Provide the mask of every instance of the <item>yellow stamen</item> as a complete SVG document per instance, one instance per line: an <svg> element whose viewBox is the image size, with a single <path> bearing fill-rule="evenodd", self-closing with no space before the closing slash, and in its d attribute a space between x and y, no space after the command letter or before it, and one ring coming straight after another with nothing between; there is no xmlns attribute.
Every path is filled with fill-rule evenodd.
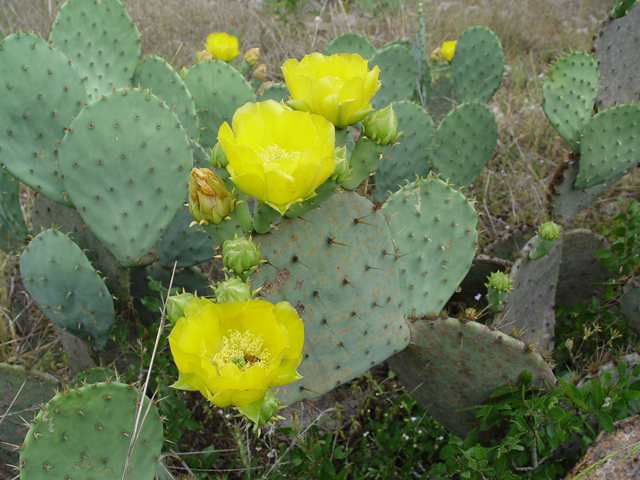
<svg viewBox="0 0 640 480"><path fill-rule="evenodd" d="M219 369L223 366L229 363L233 363L243 372L252 366L256 365L266 369L268 361L270 357L268 349L263 347L264 341L261 335L256 335L246 332L240 332L235 330L230 333L229 337L223 338L223 344L222 348L212 359L212 363Z"/></svg>

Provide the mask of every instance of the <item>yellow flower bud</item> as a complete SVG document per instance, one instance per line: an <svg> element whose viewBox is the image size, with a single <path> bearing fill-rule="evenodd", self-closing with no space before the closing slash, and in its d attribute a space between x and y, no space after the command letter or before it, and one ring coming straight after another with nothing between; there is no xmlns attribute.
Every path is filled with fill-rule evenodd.
<svg viewBox="0 0 640 480"><path fill-rule="evenodd" d="M237 110L232 121L233 129L225 122L219 129L218 140L228 160L227 170L230 174L230 180L244 193L268 205L282 214L293 204L315 196L315 190L332 175L336 167L333 157L335 141L335 131L333 125L320 116L291 110L272 100L246 104Z"/></svg>
<svg viewBox="0 0 640 480"><path fill-rule="evenodd" d="M210 223L219 224L230 213L234 211L236 201L235 198L226 188L223 180L216 176L212 170L204 168L195 168L190 172L189 187L189 208L190 212L196 221L202 224L206 224Z"/></svg>
<svg viewBox="0 0 640 480"><path fill-rule="evenodd" d="M259 64L255 69L252 74L252 78L253 77L263 82L266 81L267 67L265 64Z"/></svg>
<svg viewBox="0 0 640 480"><path fill-rule="evenodd" d="M207 50L203 50L198 52L196 59L196 64L202 61L210 60L213 58L211 54Z"/></svg>
<svg viewBox="0 0 640 480"><path fill-rule="evenodd" d="M370 101L382 84L378 81L379 66L369 70L368 61L356 54L335 54L328 57L316 52L306 56L300 61L293 59L287 60L281 68L292 99L288 103L294 109L317 114L323 116L338 128L343 129L361 120L373 110Z"/></svg>
<svg viewBox="0 0 640 480"><path fill-rule="evenodd" d="M255 66L260 57L260 49L256 47L250 49L245 53L243 57L246 62L251 66Z"/></svg>
<svg viewBox="0 0 640 480"><path fill-rule="evenodd" d="M444 41L441 47L441 53L444 59L450 62L451 62L452 59L454 54L457 42L458 41Z"/></svg>
<svg viewBox="0 0 640 480"><path fill-rule="evenodd" d="M236 37L227 34L223 32L216 32L208 35L205 46L206 50L210 53L213 59L221 60L227 62L229 62L238 56L238 41Z"/></svg>
<svg viewBox="0 0 640 480"><path fill-rule="evenodd" d="M437 47L431 54L429 59L433 62L440 62L443 60L443 56L440 47Z"/></svg>

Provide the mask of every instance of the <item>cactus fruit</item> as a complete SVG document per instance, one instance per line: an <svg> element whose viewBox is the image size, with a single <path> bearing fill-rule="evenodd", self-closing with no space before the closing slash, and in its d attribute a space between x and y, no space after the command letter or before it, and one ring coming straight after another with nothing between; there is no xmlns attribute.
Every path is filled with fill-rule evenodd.
<svg viewBox="0 0 640 480"><path fill-rule="evenodd" d="M417 73L414 60L410 52L405 47L398 45L392 45L379 50L369 59L369 67L370 69L377 65L380 69L379 79L383 85L373 98L371 103L375 110L385 107L392 102L411 99L415 90Z"/></svg>
<svg viewBox="0 0 640 480"><path fill-rule="evenodd" d="M640 137L638 133L640 122L640 109L637 105L625 104L601 111L592 118L585 127L581 143L581 151L579 171L574 187L578 189L583 189L609 181L620 172L628 172L640 162Z"/></svg>
<svg viewBox="0 0 640 480"><path fill-rule="evenodd" d="M364 37L358 34L352 33L347 33L338 36L331 41L326 48L324 54L325 56L329 56L333 54L339 54L343 53L354 54L359 54L364 59L370 59L376 51L375 47Z"/></svg>
<svg viewBox="0 0 640 480"><path fill-rule="evenodd" d="M487 288L487 301L488 299L490 309L495 312L499 311L503 307L506 296L513 288L512 282L508 275L500 271L495 271L488 277L488 281L485 285Z"/></svg>
<svg viewBox="0 0 640 480"><path fill-rule="evenodd" d="M161 452L163 427L157 408L147 397L134 386L109 381L66 389L48 401L33 421L20 452L20 478L26 480L46 478L52 475L57 478L121 480L123 474L128 451L133 436L135 448L128 467L127 478L136 479L153 479ZM140 409L140 396L143 400L139 424L136 420L136 411Z"/></svg>
<svg viewBox="0 0 640 480"><path fill-rule="evenodd" d="M597 98L598 105L602 108L612 107L617 104L630 103L640 104L640 76L637 72L640 64L640 9L636 6L626 16L613 21L606 22L594 39L595 56L602 76Z"/></svg>
<svg viewBox="0 0 640 480"><path fill-rule="evenodd" d="M191 93L195 103L201 128L200 136L198 142L206 149L212 148L217 142L218 130L225 121L230 124L236 109L248 102L254 102L255 98L252 88L239 72L225 62L218 60L210 60L201 62L189 69L184 78L184 82Z"/></svg>
<svg viewBox="0 0 640 480"><path fill-rule="evenodd" d="M92 231L118 259L125 268L138 264L160 237L173 218L187 194L186 186L193 161L188 137L174 113L154 95L137 89L130 88L112 91L85 107L71 124L59 148L58 156L66 190L79 213ZM88 180L93 178L100 178L100 184Z"/></svg>
<svg viewBox="0 0 640 480"><path fill-rule="evenodd" d="M454 434L464 438L472 429L480 424L473 408L490 401L492 393L498 388L508 385L517 386L522 373L526 371L531 374L535 386L544 389L555 386L556 381L551 369L540 355L532 351L523 343L488 327L467 319L428 319L420 318L409 322L411 333L411 342L405 350L388 359L389 365L414 399L427 410L429 415ZM494 432L483 432L483 437L488 441Z"/></svg>
<svg viewBox="0 0 640 480"><path fill-rule="evenodd" d="M446 116L438 126L430 146L428 155L433 169L443 178L449 180L457 186L469 186L488 162L498 141L498 127L495 119L488 107L479 103L464 103L459 105Z"/></svg>
<svg viewBox="0 0 640 480"><path fill-rule="evenodd" d="M304 322L305 340L299 372L304 378L298 382L280 387L278 398L285 404L318 396L352 379L406 346L409 340L407 327L403 317L393 247L384 216L367 200L352 192L334 194L322 206L305 214L303 219L283 220L271 234L253 238L259 244L261 255L268 260L251 279L252 288L261 288L260 295L272 303L285 300L294 305Z"/></svg>
<svg viewBox="0 0 640 480"><path fill-rule="evenodd" d="M558 225L552 222L546 222L539 227L538 234L538 240L533 249L529 253L529 260L537 260L547 255L554 245L560 234L560 229Z"/></svg>
<svg viewBox="0 0 640 480"><path fill-rule="evenodd" d="M42 39L32 34L17 33L2 40L0 51L0 63L4 66L0 72L0 101L3 113L0 118L0 165L22 182L51 199L66 206L73 206L67 198L58 166L58 145L71 121L78 114L85 104L87 97L83 82L74 67L65 56Z"/></svg>
<svg viewBox="0 0 640 480"><path fill-rule="evenodd" d="M109 291L101 278L79 247L68 236L53 230L46 230L32 240L21 255L20 272L27 290L39 307L53 323L70 333L84 340L97 350L101 350L105 345L110 335L110 330L114 320L114 307Z"/></svg>
<svg viewBox="0 0 640 480"><path fill-rule="evenodd" d="M141 50L140 36L136 27L120 0L74 0L65 2L58 12L51 28L49 39L77 67L90 99L96 98L113 90L129 86L133 78Z"/></svg>
<svg viewBox="0 0 640 480"><path fill-rule="evenodd" d="M549 121L558 133L571 147L577 153L581 153L581 137L585 124L589 121L599 86L599 74L596 62L590 55L582 52L575 52L562 56L551 68L544 82L542 92L542 107Z"/></svg>
<svg viewBox="0 0 640 480"><path fill-rule="evenodd" d="M485 27L475 26L464 31L459 38L455 47L455 53L451 61L451 69L453 78L455 98L458 103L473 101L485 103L489 101L500 85L504 71L504 56L501 44L499 40L492 31Z"/></svg>
<svg viewBox="0 0 640 480"><path fill-rule="evenodd" d="M394 245L393 253L397 259L395 263L399 276L403 312L406 317L440 313L468 272L477 247L478 234L476 230L477 216L471 201L438 178L430 176L404 186L390 197L381 209L386 218Z"/></svg>

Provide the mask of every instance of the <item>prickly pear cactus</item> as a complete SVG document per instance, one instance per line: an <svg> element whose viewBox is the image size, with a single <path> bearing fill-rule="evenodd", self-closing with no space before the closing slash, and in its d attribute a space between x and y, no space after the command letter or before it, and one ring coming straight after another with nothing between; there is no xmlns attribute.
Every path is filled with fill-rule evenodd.
<svg viewBox="0 0 640 480"><path fill-rule="evenodd" d="M188 137L175 114L162 101L152 94L137 89L129 88L114 91L89 104L72 123L59 148L60 167L64 175L64 186L79 213L92 231L118 259L122 265L128 267L138 264L143 256L151 249L169 224L187 195L187 183L193 161ZM100 177L101 183L88 181Z"/></svg>
<svg viewBox="0 0 640 480"><path fill-rule="evenodd" d="M343 53L354 54L359 54L364 59L370 59L375 54L376 50L374 46L364 37L361 35L353 33L346 33L341 35L340 35L331 41L326 48L324 55L329 56L333 54L339 54Z"/></svg>
<svg viewBox="0 0 640 480"><path fill-rule="evenodd" d="M24 240L28 232L21 209L19 195L19 182L8 173L7 171L0 169L0 248L7 252L17 249Z"/></svg>
<svg viewBox="0 0 640 480"><path fill-rule="evenodd" d="M393 252L397 257L395 264L399 274L403 311L406 317L440 313L468 272L477 247L478 234L476 230L477 216L471 201L438 178L429 177L406 185L391 196L381 209L387 219L394 246Z"/></svg>
<svg viewBox="0 0 640 480"><path fill-rule="evenodd" d="M627 173L640 162L640 137L639 133L640 117L640 108L635 105L621 105L601 111L593 117L585 127L581 145L581 154L579 168L579 173L574 186L578 189L583 189L609 181L621 172Z"/></svg>
<svg viewBox="0 0 640 480"><path fill-rule="evenodd" d="M134 386L113 382L105 382L64 390L49 401L33 420L20 453L20 479L25 480L48 478L71 478L79 480L97 479L118 480L122 478L128 451L133 436L135 448L128 467L127 478L152 480L161 454L163 426L156 406L151 404L148 414L144 416L150 400ZM143 400L141 417L136 430L136 412Z"/></svg>
<svg viewBox="0 0 640 480"><path fill-rule="evenodd" d="M553 348L554 342L555 311L554 304L563 247L562 236L547 255L537 260L529 260L529 254L535 247L537 240L537 236L531 239L521 252L521 256L512 267L510 277L513 289L507 293L501 312L497 314L494 323L498 329L508 334L514 332L516 337L540 350Z"/></svg>
<svg viewBox="0 0 640 480"><path fill-rule="evenodd" d="M609 16L613 19L621 18L628 14L628 13L636 3L636 0L616 0L615 5L609 13Z"/></svg>
<svg viewBox="0 0 640 480"><path fill-rule="evenodd" d="M272 234L254 237L263 258L268 260L252 278L252 289L262 288L259 294L272 302L287 301L294 305L304 321L305 339L302 362L298 370L304 379L279 388L278 396L284 404L318 396L356 377L405 347L409 340L407 327L403 317L393 247L384 216L366 199L351 192L334 195L318 208L297 219L283 221Z"/></svg>
<svg viewBox="0 0 640 480"><path fill-rule="evenodd" d="M218 130L225 121L231 124L232 117L237 109L246 103L255 101L255 97L251 86L238 71L223 61L215 60L202 61L190 68L184 78L184 82L191 93L195 103L201 128L199 143L206 149L212 149L217 142Z"/></svg>
<svg viewBox="0 0 640 480"><path fill-rule="evenodd" d="M289 91L287 87L283 84L276 83L268 86L258 94L258 101L263 102L261 101L273 100L277 102L286 102L289 98Z"/></svg>
<svg viewBox="0 0 640 480"><path fill-rule="evenodd" d="M187 131L190 138L197 142L200 133L198 120L195 109L195 104L189 91L178 73L163 59L157 56L147 56L138 66L134 80L134 85L149 91L165 102L178 117L182 125Z"/></svg>
<svg viewBox="0 0 640 480"><path fill-rule="evenodd" d="M416 85L417 72L415 62L409 50L403 46L399 45L391 45L376 52L369 61L369 69L376 65L380 68L379 80L383 84L372 100L371 104L376 109L385 108L389 103L404 100L409 100L412 98Z"/></svg>
<svg viewBox="0 0 640 480"><path fill-rule="evenodd" d="M0 165L22 182L51 199L66 206L72 206L65 193L58 165L58 145L71 121L80 112L87 100L84 85L74 66L69 63L69 59L41 38L31 34L18 33L5 38L0 44L0 86L0 102L2 109L0 120Z"/></svg>
<svg viewBox="0 0 640 480"><path fill-rule="evenodd" d="M77 68L83 80L90 99L96 98L115 89L129 86L132 81L141 50L140 36L136 27L120 0L69 0L58 11L51 29L49 40L65 54Z"/></svg>
<svg viewBox="0 0 640 480"><path fill-rule="evenodd" d="M498 141L498 127L494 117L489 108L482 104L473 102L460 104L446 116L438 126L430 146L428 155L433 169L443 178L458 186L469 186L488 162Z"/></svg>
<svg viewBox="0 0 640 480"><path fill-rule="evenodd" d="M374 197L377 202L383 202L388 196L390 191L394 192L407 180L412 180L417 176L427 176L430 170L430 165L427 154L427 149L434 131L433 121L424 108L417 104L409 101L393 102L393 107L396 113L398 122L398 131L402 133L397 142L386 154L375 175L375 190Z"/></svg>
<svg viewBox="0 0 640 480"><path fill-rule="evenodd" d="M599 72L595 60L588 54L581 52L573 52L563 56L554 64L548 73L543 85L542 96L542 107L549 121L558 133L571 147L576 152L581 152L581 136L584 130L584 126L590 119L599 85Z"/></svg>
<svg viewBox="0 0 640 480"><path fill-rule="evenodd" d="M614 21L608 21L594 39L595 56L598 62L602 77L597 99L599 106L605 108L624 103L640 103L640 76L637 72L640 65L640 8L635 7L627 15Z"/></svg>
<svg viewBox="0 0 640 480"><path fill-rule="evenodd" d="M52 322L64 330L84 340L97 350L104 348L114 321L114 306L109 291L100 276L94 269L78 246L68 236L53 230L46 230L33 239L22 254L20 261L20 272L26 288L39 307Z"/></svg>
<svg viewBox="0 0 640 480"><path fill-rule="evenodd" d="M637 333L640 333L640 281L636 278L629 281L625 286L623 290L623 295L620 301L620 310L626 322L630 329Z"/></svg>
<svg viewBox="0 0 640 480"><path fill-rule="evenodd" d="M502 80L504 69L504 57L501 44L499 40L492 31L485 27L479 26L474 26L462 33L457 42L454 55L451 61L451 65L454 84L455 99L459 102L477 101L484 103L488 102L497 90Z"/></svg>
<svg viewBox="0 0 640 480"><path fill-rule="evenodd" d="M551 369L540 355L529 349L521 342L472 320L442 319L427 319L421 317L408 322L412 340L405 350L389 358L388 363L415 400L427 410L430 415L451 432L463 438L480 423L473 408L489 401L493 392L498 388L509 385L517 386L522 373L526 371L532 375L532 380L537 387L552 388L556 381ZM487 442L497 432L483 432L483 439Z"/></svg>

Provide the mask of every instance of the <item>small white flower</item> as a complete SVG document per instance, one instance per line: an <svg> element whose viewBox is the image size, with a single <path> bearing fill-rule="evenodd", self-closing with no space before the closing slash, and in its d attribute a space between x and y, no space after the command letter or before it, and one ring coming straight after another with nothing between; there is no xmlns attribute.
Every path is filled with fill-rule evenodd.
<svg viewBox="0 0 640 480"><path fill-rule="evenodd" d="M370 432L369 431L365 431L363 434L363 437L367 437L368 436Z"/></svg>
<svg viewBox="0 0 640 480"><path fill-rule="evenodd" d="M277 453L275 449L273 449L267 454L267 458L269 458L270 459L275 457Z"/></svg>
<svg viewBox="0 0 640 480"><path fill-rule="evenodd" d="M479 293L475 296L474 295L474 299L477 301L479 301L481 299L482 295L483 294Z"/></svg>
<svg viewBox="0 0 640 480"><path fill-rule="evenodd" d="M604 402L602 406L604 408L609 406L610 404L610 399L611 401L610 397L606 397Z"/></svg>
<svg viewBox="0 0 640 480"><path fill-rule="evenodd" d="M436 439L439 441L440 441L444 440L444 436L440 436Z"/></svg>
<svg viewBox="0 0 640 480"><path fill-rule="evenodd" d="M417 419L417 417L412 417L410 418L411 422L415 422Z"/></svg>
<svg viewBox="0 0 640 480"><path fill-rule="evenodd" d="M406 440L408 441L410 437L406 434L402 434L402 437Z"/></svg>
<svg viewBox="0 0 640 480"><path fill-rule="evenodd" d="M227 413L226 415L225 413L225 418L228 419L231 417L231 414Z"/></svg>

